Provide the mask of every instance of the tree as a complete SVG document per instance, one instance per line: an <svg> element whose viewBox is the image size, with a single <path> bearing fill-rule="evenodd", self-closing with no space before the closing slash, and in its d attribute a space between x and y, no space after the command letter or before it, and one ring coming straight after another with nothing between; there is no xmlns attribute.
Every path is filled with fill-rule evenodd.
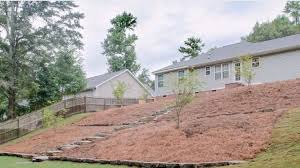
<svg viewBox="0 0 300 168"><path fill-rule="evenodd" d="M72 1L60 2L52 2L44 1L40 2L34 1L4 1L0 3L0 30L1 34L0 39L0 69L5 69L0 76L0 86L5 95L8 99L8 107L9 117L12 118L16 116L15 109L17 99L23 99L22 93L26 93L27 87L32 85L32 74L35 74L34 65L42 59L46 58L50 61L57 51L71 47L78 48L82 47L81 39L82 37L79 31L82 28L79 22L83 17L83 14L72 10L77 7Z"/></svg>
<svg viewBox="0 0 300 168"><path fill-rule="evenodd" d="M180 60L184 60L188 58L190 59L195 57L199 55L201 53L202 49L204 46L204 44L200 38L192 37L189 38L185 41L184 42L185 46L180 46L180 48L178 49L180 53L182 53L184 55L182 59Z"/></svg>
<svg viewBox="0 0 300 168"><path fill-rule="evenodd" d="M138 75L138 79L144 84L153 89L154 89L154 81L150 79L150 77L149 70L145 68L143 68L141 73Z"/></svg>
<svg viewBox="0 0 300 168"><path fill-rule="evenodd" d="M85 77L85 73L83 72L80 58L76 55L76 51L72 50L65 50L67 51L62 51L58 52L58 56L56 61L54 65L54 69L58 86L59 86L61 92L61 96L75 94L82 90L86 85Z"/></svg>
<svg viewBox="0 0 300 168"><path fill-rule="evenodd" d="M278 16L271 22L256 23L251 33L245 37L241 38L251 42L257 42L275 39L275 38L279 38L295 34L299 33L300 31L299 27L295 26L286 16L282 15Z"/></svg>
<svg viewBox="0 0 300 168"><path fill-rule="evenodd" d="M47 64L47 61L43 61L37 64L35 78L31 88L29 92L28 98L31 111L32 110L36 110L43 107L47 106L55 102L60 99L59 88L58 83L57 85L56 73L54 72L54 68L53 64Z"/></svg>
<svg viewBox="0 0 300 168"><path fill-rule="evenodd" d="M244 79L248 86L252 83L252 81L255 76L254 69L253 71L252 63L253 57L250 55L240 56L241 69L240 73L241 75Z"/></svg>
<svg viewBox="0 0 300 168"><path fill-rule="evenodd" d="M130 13L124 12L122 14L117 16L110 21L113 27L108 30L108 33L106 38L102 44L104 51L103 53L107 58L108 63L110 72L114 72L126 69L130 70L130 71L135 74L140 70L140 66L137 62L136 54L135 49L135 43L138 38L135 34L132 34L132 32L136 26L137 22L137 18Z"/></svg>
<svg viewBox="0 0 300 168"><path fill-rule="evenodd" d="M300 25L300 1L288 1L286 4L284 9L284 13L285 13L291 16L293 19L294 24L298 25L299 23Z"/></svg>
<svg viewBox="0 0 300 168"><path fill-rule="evenodd" d="M174 92L175 98L174 104L173 106L176 113L176 126L177 130L180 126L181 118L181 113L183 108L193 100L195 96L195 92L199 89L200 85L200 83L197 77L197 75L196 71L191 71L183 77L174 81L175 85L173 89L173 94Z"/></svg>
<svg viewBox="0 0 300 168"><path fill-rule="evenodd" d="M85 75L82 70L81 63L74 50L67 50L65 51L58 51L56 57L55 62L51 63L45 60L36 65L36 69L37 71L35 75L36 76L29 95L29 100L31 109L34 110L47 106L61 100L62 96L66 94L73 94L77 93L82 90L85 86Z"/></svg>
<svg viewBox="0 0 300 168"><path fill-rule="evenodd" d="M114 97L119 101L121 101L122 106L123 105L123 101L125 93L127 89L126 83L124 82L118 81L117 85L114 87L113 92Z"/></svg>

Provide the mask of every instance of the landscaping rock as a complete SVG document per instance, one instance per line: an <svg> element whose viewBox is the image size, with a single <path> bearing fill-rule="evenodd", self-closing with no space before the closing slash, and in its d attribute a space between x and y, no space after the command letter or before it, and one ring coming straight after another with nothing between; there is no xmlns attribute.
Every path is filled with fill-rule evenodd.
<svg viewBox="0 0 300 168"><path fill-rule="evenodd" d="M77 141L72 144L79 145L80 145L92 143L92 141L87 140L83 140L81 141Z"/></svg>
<svg viewBox="0 0 300 168"><path fill-rule="evenodd" d="M66 144L68 145L64 145L57 148L59 150L65 150L72 149L78 147L79 147L79 145L71 144Z"/></svg>
<svg viewBox="0 0 300 168"><path fill-rule="evenodd" d="M60 150L51 150L46 152L47 156L53 156L53 155L58 153L62 153L62 151Z"/></svg>
<svg viewBox="0 0 300 168"><path fill-rule="evenodd" d="M37 156L32 158L32 162L40 162L44 161L49 160L49 157L47 156Z"/></svg>
<svg viewBox="0 0 300 168"><path fill-rule="evenodd" d="M106 138L104 137L97 136L94 136L90 137L84 138L84 140L92 141L99 140L103 140Z"/></svg>

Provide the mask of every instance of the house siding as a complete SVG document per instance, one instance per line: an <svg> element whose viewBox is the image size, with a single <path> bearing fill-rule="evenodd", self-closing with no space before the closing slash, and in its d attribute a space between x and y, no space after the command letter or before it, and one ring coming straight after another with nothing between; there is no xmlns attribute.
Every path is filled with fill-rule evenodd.
<svg viewBox="0 0 300 168"><path fill-rule="evenodd" d="M118 81L125 82L127 89L125 93L124 98L141 98L145 92L145 90L131 75L127 72L124 73L99 86L94 91L94 97L108 98L112 98L114 97L113 93L114 87L116 87L118 83Z"/></svg>
<svg viewBox="0 0 300 168"><path fill-rule="evenodd" d="M265 56L259 57L260 66L254 68L255 76L252 82L254 84L258 83L262 83L278 81L299 78L300 76L300 50L295 50L297 51L292 51ZM204 73L206 72L205 67L200 67L196 69L199 79L201 82L201 91L220 89L225 88L225 84L234 82L238 82L245 83L243 79L239 81L235 81L235 72L234 61L225 62L223 63L228 63L229 67L229 78L225 79L215 80L215 65L211 65L210 68L211 72L209 76ZM155 95L160 96L172 94L173 87L175 86L171 84L177 79L177 75L178 71L174 71L172 72L164 73L164 87L158 87L157 82L157 73L155 76Z"/></svg>

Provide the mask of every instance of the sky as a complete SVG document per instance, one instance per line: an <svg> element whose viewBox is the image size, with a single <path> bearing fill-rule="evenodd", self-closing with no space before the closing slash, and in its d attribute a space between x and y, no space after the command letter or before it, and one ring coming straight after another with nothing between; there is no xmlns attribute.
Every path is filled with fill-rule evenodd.
<svg viewBox="0 0 300 168"><path fill-rule="evenodd" d="M178 49L188 37L193 36L200 37L205 44L204 52L213 47L219 47L239 42L241 37L250 33L256 21L261 22L274 19L278 15L282 13L285 4L284 0L247 1L230 1L212 0L208 1L198 0L78 0L74 2L79 6L79 10L85 14L85 18L80 22L84 28L82 32L83 36L84 49L82 52L84 69L88 77L106 73L108 68L106 57L102 54L103 50L101 44L107 36L107 30L111 27L110 20L124 11L130 12L137 17L137 26L134 32L139 38L136 43L137 60L143 68L147 68L152 72L165 66L170 65L174 60L178 60L183 56L178 51Z"/></svg>

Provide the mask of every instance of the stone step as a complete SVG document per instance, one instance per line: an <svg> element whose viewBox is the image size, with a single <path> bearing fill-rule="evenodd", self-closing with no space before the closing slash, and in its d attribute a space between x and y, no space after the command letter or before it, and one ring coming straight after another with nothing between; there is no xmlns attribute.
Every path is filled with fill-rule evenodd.
<svg viewBox="0 0 300 168"><path fill-rule="evenodd" d="M72 149L78 147L79 147L79 145L71 144L66 144L68 145L64 145L57 148L59 150L65 150Z"/></svg>
<svg viewBox="0 0 300 168"><path fill-rule="evenodd" d="M92 136L90 137L84 138L84 140L91 141L99 140L103 140L106 138L104 137L96 136Z"/></svg>
<svg viewBox="0 0 300 168"><path fill-rule="evenodd" d="M82 141L77 141L72 144L79 145L80 145L92 143L92 141L86 140L80 140Z"/></svg>
<svg viewBox="0 0 300 168"><path fill-rule="evenodd" d="M98 133L94 135L97 137L107 137L108 135L109 134L102 133Z"/></svg>
<svg viewBox="0 0 300 168"><path fill-rule="evenodd" d="M32 158L32 162L40 162L44 161L49 160L49 157L47 156L36 156Z"/></svg>
<svg viewBox="0 0 300 168"><path fill-rule="evenodd" d="M63 152L60 150L49 150L51 151L47 151L46 154L49 156L53 156L55 154Z"/></svg>

